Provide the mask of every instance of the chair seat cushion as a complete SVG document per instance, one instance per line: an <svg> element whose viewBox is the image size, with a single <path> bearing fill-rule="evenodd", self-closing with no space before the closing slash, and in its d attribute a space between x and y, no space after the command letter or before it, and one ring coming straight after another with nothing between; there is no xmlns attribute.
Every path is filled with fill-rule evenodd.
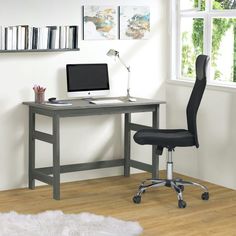
<svg viewBox="0 0 236 236"><path fill-rule="evenodd" d="M195 144L195 140L194 135L191 134L188 130L182 129L144 129L135 133L134 138L135 142L142 145L148 144L151 145L156 145L160 147L173 148L174 148L178 146L182 147L187 146L194 146Z"/></svg>

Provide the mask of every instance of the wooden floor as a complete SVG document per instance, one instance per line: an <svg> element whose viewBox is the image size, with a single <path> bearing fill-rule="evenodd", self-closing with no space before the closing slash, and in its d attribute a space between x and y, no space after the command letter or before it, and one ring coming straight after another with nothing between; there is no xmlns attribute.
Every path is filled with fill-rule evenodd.
<svg viewBox="0 0 236 236"><path fill-rule="evenodd" d="M195 187L185 187L184 198L188 206L184 209L178 209L176 195L172 189L163 187L149 190L142 196L142 203L136 204L132 203L132 198L137 189L137 187L142 180L150 177L149 174L135 174L128 178L124 177L113 177L91 180L62 184L61 193L61 201L51 200L52 191L50 186L37 187L35 190L21 189L0 192L0 212L16 211L20 213L36 213L48 210L61 210L66 213L70 213L89 212L114 217L125 220L138 221L144 229L143 235L157 236L174 235L185 235L189 236L194 235L200 236L201 235L223 235L227 236L236 235L236 191L228 189L211 184L201 182L209 187L210 195L210 201L205 201L201 200L201 190ZM190 180L194 179L184 177Z"/></svg>

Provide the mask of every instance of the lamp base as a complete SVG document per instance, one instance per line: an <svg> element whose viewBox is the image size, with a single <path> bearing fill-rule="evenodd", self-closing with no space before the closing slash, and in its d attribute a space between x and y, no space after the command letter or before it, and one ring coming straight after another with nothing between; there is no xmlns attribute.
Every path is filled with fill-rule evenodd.
<svg viewBox="0 0 236 236"><path fill-rule="evenodd" d="M127 97L127 101L132 102L134 102L138 99L131 97Z"/></svg>
<svg viewBox="0 0 236 236"><path fill-rule="evenodd" d="M124 97L125 101L132 102L138 101L137 100L137 99L133 97L129 96L131 95L126 95L125 99Z"/></svg>
<svg viewBox="0 0 236 236"><path fill-rule="evenodd" d="M130 96L130 89L128 86L127 90L126 101L133 102L137 101L136 100L136 98Z"/></svg>

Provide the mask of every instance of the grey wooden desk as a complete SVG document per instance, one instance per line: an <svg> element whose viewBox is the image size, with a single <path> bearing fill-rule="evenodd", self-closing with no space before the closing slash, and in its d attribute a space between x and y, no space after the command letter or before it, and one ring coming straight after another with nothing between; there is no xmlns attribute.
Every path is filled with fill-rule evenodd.
<svg viewBox="0 0 236 236"><path fill-rule="evenodd" d="M139 98L138 97L136 102L129 102L122 98L119 99L123 99L124 103L118 103L98 105L92 104L85 100L70 100L71 106L55 106L43 104L38 104L34 102L24 102L23 104L29 106L29 189L35 189L35 179L53 186L53 199L60 200L60 173L64 173L109 167L124 166L124 176L130 176L130 167L131 167L151 172L153 177L157 177L159 168L159 159L154 146L152 149L152 165L146 164L130 159L130 148L131 130L136 131L143 128L147 128L147 126L136 124L131 122L131 113L146 112L152 112L152 127L158 128L159 124L159 105L166 102L161 101ZM124 114L124 158L120 159L76 164L64 165L60 165L60 118L80 116L103 115L105 114ZM53 167L36 168L35 163L35 140L37 139L49 143L53 145ZM38 114L47 116L52 118L52 122L53 130L52 134L49 134L35 130L35 115Z"/></svg>

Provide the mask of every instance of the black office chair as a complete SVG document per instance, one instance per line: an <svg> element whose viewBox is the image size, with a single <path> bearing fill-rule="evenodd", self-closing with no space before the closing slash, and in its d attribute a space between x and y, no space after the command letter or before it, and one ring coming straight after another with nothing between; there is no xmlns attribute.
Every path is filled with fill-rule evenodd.
<svg viewBox="0 0 236 236"><path fill-rule="evenodd" d="M205 191L201 196L203 200L209 200L209 193L207 187L197 183L173 178L173 170L172 153L175 147L181 147L196 146L198 149L199 145L197 131L197 122L196 124L197 112L204 92L206 85L206 70L209 59L209 57L205 55L199 55L196 60L196 80L188 103L186 111L187 119L187 125L188 129L144 129L139 131L135 133L134 138L135 142L142 145L155 145L157 148L157 152L160 156L163 152L163 148L168 148L168 155L166 175L166 179L148 179L143 182L140 186L137 193L133 198L134 203L141 203L141 194L145 192L146 189L153 187L157 187L161 186L172 187L176 191L178 200L178 208L186 208L186 203L183 199L182 193L184 190L184 186L188 185L192 185L200 187Z"/></svg>

